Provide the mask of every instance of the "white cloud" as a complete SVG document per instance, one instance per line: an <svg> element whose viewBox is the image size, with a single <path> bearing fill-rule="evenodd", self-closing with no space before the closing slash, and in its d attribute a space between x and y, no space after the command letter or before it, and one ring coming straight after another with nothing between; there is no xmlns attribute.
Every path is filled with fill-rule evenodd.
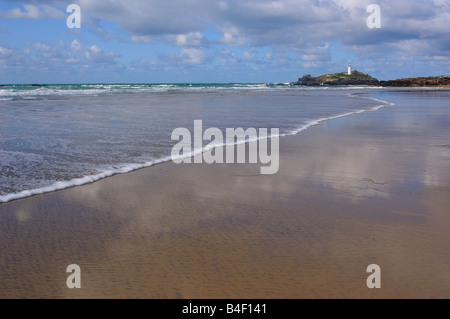
<svg viewBox="0 0 450 319"><path fill-rule="evenodd" d="M185 65L196 65L205 63L205 62L209 56L209 55L205 50L194 48L187 48L181 50L179 55L181 59L181 63Z"/></svg>
<svg viewBox="0 0 450 319"><path fill-rule="evenodd" d="M21 11L21 9L17 8L12 9L6 12L2 15L2 17L7 18L13 18L11 19L18 18L38 19L43 17L42 13L37 6L31 5L24 5L24 7L25 11Z"/></svg>
<svg viewBox="0 0 450 319"><path fill-rule="evenodd" d="M77 39L76 39L72 41L70 45L71 50L75 52L80 50L81 49L81 45Z"/></svg>
<svg viewBox="0 0 450 319"><path fill-rule="evenodd" d="M20 8L14 8L7 11L1 14L0 16L4 18L15 19L19 18L20 19L24 18L27 19L33 19L52 18L61 19L65 18L64 13L52 6L44 4L45 5L40 6L29 4L23 4L24 10L23 12Z"/></svg>
<svg viewBox="0 0 450 319"><path fill-rule="evenodd" d="M47 17L57 19L67 19L67 17L64 12L52 6L43 4L45 5L42 6L44 13L44 15Z"/></svg>
<svg viewBox="0 0 450 319"><path fill-rule="evenodd" d="M231 46L239 46L245 44L246 42L245 37L241 36L239 30L235 27L229 27L223 29L223 36L220 40L221 43Z"/></svg>
<svg viewBox="0 0 450 319"><path fill-rule="evenodd" d="M33 49L40 51L49 51L50 49L51 48L47 45L43 44L39 42L38 42L33 45L32 44Z"/></svg>
<svg viewBox="0 0 450 319"><path fill-rule="evenodd" d="M200 32L189 32L191 33L183 34L179 34L175 36L175 44L178 46L201 46L204 42L204 35Z"/></svg>
<svg viewBox="0 0 450 319"><path fill-rule="evenodd" d="M113 59L120 56L118 53L110 51L106 52L95 44L90 46L85 46L81 44L75 39L70 46L75 48L72 50L76 53L75 58L79 58L80 60L84 60L85 63L106 64L117 64Z"/></svg>
<svg viewBox="0 0 450 319"><path fill-rule="evenodd" d="M1 59L5 58L9 56L13 53L13 50L10 49L5 47L0 46L0 57Z"/></svg>

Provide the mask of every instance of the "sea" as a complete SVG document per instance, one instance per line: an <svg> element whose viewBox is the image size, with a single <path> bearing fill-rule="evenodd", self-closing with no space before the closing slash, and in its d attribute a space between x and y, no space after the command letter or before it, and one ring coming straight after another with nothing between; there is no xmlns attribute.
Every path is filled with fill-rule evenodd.
<svg viewBox="0 0 450 319"><path fill-rule="evenodd" d="M249 84L243 83L199 84L180 83L176 84L77 84L45 85L0 85L0 203L93 182L116 174L128 172L171 160L171 150L178 141L170 139L174 129L182 127L193 132L194 120L202 120L203 128L214 127L225 132L226 128L278 128L280 136L299 134L310 127L323 121L364 112L374 111L393 104L375 97L374 92L384 88L360 87L305 87L291 85L287 83L271 84ZM192 149L192 155L203 149Z"/></svg>

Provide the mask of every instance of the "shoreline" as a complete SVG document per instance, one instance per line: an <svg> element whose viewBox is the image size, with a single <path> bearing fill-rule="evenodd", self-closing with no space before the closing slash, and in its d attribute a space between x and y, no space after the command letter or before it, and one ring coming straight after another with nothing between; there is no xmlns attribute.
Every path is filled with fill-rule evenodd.
<svg viewBox="0 0 450 319"><path fill-rule="evenodd" d="M5 253L0 257L0 298L11 298L448 298L450 263L448 249L450 217L445 213L450 204L447 195L450 187L447 140L442 127L435 128L428 123L427 110L411 107L405 103L373 112L365 112L322 122L299 134L280 138L280 171L274 175L259 175L260 164L175 164L171 162L117 175L84 185L0 204L0 239ZM67 289L66 266L75 263L81 266L82 289ZM366 267L373 263L379 264L382 272L382 289L368 289Z"/></svg>

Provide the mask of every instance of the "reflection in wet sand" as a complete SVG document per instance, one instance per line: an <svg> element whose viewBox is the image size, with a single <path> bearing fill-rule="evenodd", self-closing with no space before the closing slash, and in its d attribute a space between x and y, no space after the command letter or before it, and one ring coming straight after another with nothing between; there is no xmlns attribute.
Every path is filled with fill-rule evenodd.
<svg viewBox="0 0 450 319"><path fill-rule="evenodd" d="M127 174L115 176L92 184L0 205L0 284L0 297L115 298L448 298L450 283L450 255L448 249L450 219L448 193L450 189L450 149L438 146L448 144L449 100L426 95L399 97L399 93L382 92L385 100L396 99L396 106L373 112L325 122L298 135L281 139L280 171L275 175L259 175L260 164L193 164L179 165L167 163ZM66 266L75 263L81 267L82 289L67 289ZM382 289L368 289L366 267L373 263L379 264L382 271Z"/></svg>

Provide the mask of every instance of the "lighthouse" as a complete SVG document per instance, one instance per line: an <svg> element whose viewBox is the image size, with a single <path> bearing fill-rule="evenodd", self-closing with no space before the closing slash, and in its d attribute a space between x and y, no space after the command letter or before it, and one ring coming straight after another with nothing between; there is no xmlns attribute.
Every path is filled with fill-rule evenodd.
<svg viewBox="0 0 450 319"><path fill-rule="evenodd" d="M348 75L351 75L352 73L351 64L349 64L348 67Z"/></svg>

